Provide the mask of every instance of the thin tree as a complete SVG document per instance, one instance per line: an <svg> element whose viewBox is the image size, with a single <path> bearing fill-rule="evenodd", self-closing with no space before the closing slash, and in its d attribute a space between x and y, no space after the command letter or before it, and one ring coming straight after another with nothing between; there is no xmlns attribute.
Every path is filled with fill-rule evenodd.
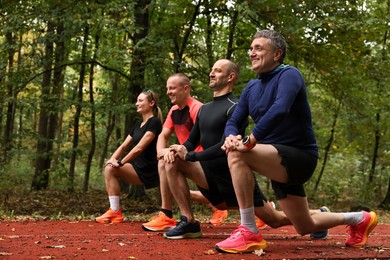
<svg viewBox="0 0 390 260"><path fill-rule="evenodd" d="M89 99L91 110L91 120L90 124L91 140L90 150L89 151L86 166L83 185L83 191L86 192L88 191L89 179L92 162L96 147L96 112L94 98L94 91L93 87L94 79L94 64L93 62L90 66L89 77L90 75L89 84ZM95 60L97 55L97 52L99 48L99 34L97 33L95 37L95 48L93 58L93 60Z"/></svg>
<svg viewBox="0 0 390 260"><path fill-rule="evenodd" d="M53 57L53 51L54 47L53 40L50 36L54 35L54 22L48 21L47 31L45 39L45 55L43 61L43 68L44 70L41 88L40 110L39 115L38 136L36 152L35 170L32 182L32 189L35 190L47 189L49 184L49 171L51 164L51 152L48 148L48 142L50 141L48 137L48 126L49 110L48 108L51 84Z"/></svg>
<svg viewBox="0 0 390 260"><path fill-rule="evenodd" d="M79 127L80 117L82 109L83 93L83 88L85 75L86 65L85 60L86 62L87 45L89 34L89 25L85 25L84 29L83 42L81 56L81 62L79 75L77 95L76 102L76 111L74 116L73 135L72 150L70 164L69 168L68 183L67 187L68 191L73 192L74 188L75 166L78 152L79 134Z"/></svg>

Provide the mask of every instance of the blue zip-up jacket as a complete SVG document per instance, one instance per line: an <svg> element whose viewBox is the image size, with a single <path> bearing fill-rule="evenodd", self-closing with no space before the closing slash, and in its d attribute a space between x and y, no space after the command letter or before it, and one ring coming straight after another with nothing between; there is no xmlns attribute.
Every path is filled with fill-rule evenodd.
<svg viewBox="0 0 390 260"><path fill-rule="evenodd" d="M258 143L269 144L280 144L294 147L305 150L312 154L318 158L318 148L316 141L312 124L311 113L307 98L305 83L301 74L296 67L285 65L281 65L270 72L261 74L258 79L252 80L249 82L243 91L236 108L227 123L225 129L225 136L233 135L237 135L241 125L250 114L255 123L252 133L255 137Z"/></svg>

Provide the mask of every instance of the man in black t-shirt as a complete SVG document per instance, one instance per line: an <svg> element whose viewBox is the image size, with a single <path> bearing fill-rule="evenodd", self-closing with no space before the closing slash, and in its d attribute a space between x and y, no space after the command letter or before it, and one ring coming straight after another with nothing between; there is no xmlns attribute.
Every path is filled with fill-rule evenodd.
<svg viewBox="0 0 390 260"><path fill-rule="evenodd" d="M195 182L202 193L213 205L219 209L238 208L238 203L235 194L225 152L220 149L224 141L224 131L225 125L234 110L238 100L232 93L233 86L237 80L239 73L238 66L234 63L225 59L216 61L210 73L210 81L209 85L213 92L213 101L203 105L199 110L195 124L191 131L190 135L186 142L182 145L173 145L169 148L174 152L175 156L166 159L170 166L167 173L168 183L181 212L181 220L174 228L163 235L168 239L195 238L202 236L199 222L195 220L191 209L190 198L190 193L186 178L188 178ZM254 188L254 199L257 207L271 208L271 206L264 202L266 199L259 189L257 183ZM195 149L198 145L202 145L203 151L196 151ZM242 130L244 135L245 124Z"/></svg>

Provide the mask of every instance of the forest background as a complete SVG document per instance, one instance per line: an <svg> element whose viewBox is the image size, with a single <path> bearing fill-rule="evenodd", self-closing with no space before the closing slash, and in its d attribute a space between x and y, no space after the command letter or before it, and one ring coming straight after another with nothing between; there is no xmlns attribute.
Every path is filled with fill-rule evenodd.
<svg viewBox="0 0 390 260"><path fill-rule="evenodd" d="M309 0L247 0L111 0L80 1L72 0L0 0L0 131L1 135L0 168L0 215L33 214L45 214L52 205L43 203L44 198L57 199L63 208L56 211L79 214L103 212L108 208L108 202L97 203L97 197L106 198L102 172L104 163L123 140L138 117L134 106L137 95L145 88L154 89L160 100L159 104L165 116L171 105L165 93L166 78L174 72L183 72L191 77L193 95L205 103L213 98L208 86L208 74L214 62L220 58L232 59L240 66L241 74L234 91L238 97L248 81L256 77L251 69L248 52L252 36L259 29L275 29L284 35L288 44L286 63L298 67L306 80L314 127L320 150L319 164L313 177L305 186L311 203L317 205L326 204L333 208L350 208L355 206L390 209L390 174L389 99L390 67L389 56L390 1L362 0L339 0L331 1ZM158 208L158 190L145 191L142 186L124 187L124 193L130 199L142 199L137 206L150 203ZM74 206L92 195L91 206L95 201L98 206L89 211L83 205L80 210ZM273 198L269 183L261 177L256 177L267 195ZM76 201L65 203L70 194L76 194Z"/></svg>

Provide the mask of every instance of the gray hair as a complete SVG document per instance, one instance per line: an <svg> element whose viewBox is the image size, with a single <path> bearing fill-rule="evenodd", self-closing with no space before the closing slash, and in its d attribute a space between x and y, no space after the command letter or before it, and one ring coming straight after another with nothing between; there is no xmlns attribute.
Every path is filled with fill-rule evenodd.
<svg viewBox="0 0 390 260"><path fill-rule="evenodd" d="M260 38L264 38L269 39L270 45L273 47L274 51L278 50L279 48L282 52L282 54L279 60L280 63L283 63L285 56L286 56L287 46L285 39L281 34L273 30L263 30L256 32L256 33L253 38L253 39Z"/></svg>

